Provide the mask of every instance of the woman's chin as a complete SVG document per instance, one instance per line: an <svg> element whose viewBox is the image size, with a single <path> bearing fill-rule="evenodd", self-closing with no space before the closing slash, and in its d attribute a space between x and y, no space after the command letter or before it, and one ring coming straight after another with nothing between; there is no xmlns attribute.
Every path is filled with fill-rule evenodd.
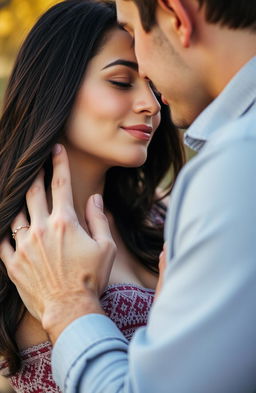
<svg viewBox="0 0 256 393"><path fill-rule="evenodd" d="M122 162L119 166L134 168L134 167L138 167L142 166L145 162L147 158L147 156L145 153L144 155L140 155L132 157L131 156L126 159L128 160L122 160Z"/></svg>

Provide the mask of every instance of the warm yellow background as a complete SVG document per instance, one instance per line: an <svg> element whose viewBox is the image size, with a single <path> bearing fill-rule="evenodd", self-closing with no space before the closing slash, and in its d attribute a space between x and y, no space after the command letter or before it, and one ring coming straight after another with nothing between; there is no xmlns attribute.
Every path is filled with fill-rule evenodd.
<svg viewBox="0 0 256 393"><path fill-rule="evenodd" d="M6 80L10 74L13 63L18 50L24 38L39 16L48 8L59 1L53 0L0 0L0 100L1 102L4 88L6 84Z"/></svg>

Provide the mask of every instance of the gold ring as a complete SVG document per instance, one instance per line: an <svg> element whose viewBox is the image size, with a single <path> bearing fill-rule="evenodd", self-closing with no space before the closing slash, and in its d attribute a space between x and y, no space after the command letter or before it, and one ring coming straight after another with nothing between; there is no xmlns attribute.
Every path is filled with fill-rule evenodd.
<svg viewBox="0 0 256 393"><path fill-rule="evenodd" d="M15 239L17 232L22 229L27 229L31 226L29 225L22 225L18 227L12 232L12 236L14 240Z"/></svg>

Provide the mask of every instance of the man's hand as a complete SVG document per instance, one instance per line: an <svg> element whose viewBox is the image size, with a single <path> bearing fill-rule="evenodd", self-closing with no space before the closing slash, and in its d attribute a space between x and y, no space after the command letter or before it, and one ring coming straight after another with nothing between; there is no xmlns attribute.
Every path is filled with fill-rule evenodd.
<svg viewBox="0 0 256 393"><path fill-rule="evenodd" d="M90 234L86 233L79 223L74 210L69 168L67 155L63 146L57 145L54 150L53 161L52 196L53 205L52 212L49 214L44 185L44 175L42 170L27 193L26 198L31 222L30 227L26 228L28 224L26 217L21 211L12 224L12 230L21 227L16 234L16 251L12 247L6 237L0 245L0 256L5 264L10 278L16 286L24 303L31 314L41 321L44 328L49 334L52 341L56 340L58 336L67 325L80 316L90 313L104 313L99 302L99 297L107 284L115 254L116 248L109 229L108 222L103 212L102 200L100 195L95 195L89 198L86 210L86 218Z"/></svg>

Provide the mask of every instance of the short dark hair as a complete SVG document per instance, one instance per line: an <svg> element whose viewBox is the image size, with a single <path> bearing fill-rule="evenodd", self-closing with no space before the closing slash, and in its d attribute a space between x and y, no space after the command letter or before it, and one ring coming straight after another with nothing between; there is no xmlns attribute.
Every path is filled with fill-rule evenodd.
<svg viewBox="0 0 256 393"><path fill-rule="evenodd" d="M206 20L210 23L218 23L224 26L234 29L245 29L256 30L256 1L254 0L247 1L241 0L231 0L227 1L221 0L197 0L200 6L201 7L205 6Z"/></svg>
<svg viewBox="0 0 256 393"><path fill-rule="evenodd" d="M132 0L137 6L138 8L142 24L143 27L146 32L149 32L156 23L156 8L157 4L155 0Z"/></svg>
<svg viewBox="0 0 256 393"><path fill-rule="evenodd" d="M256 4L255 0L245 1L247 0L231 0L227 1L221 0L197 0L199 4L200 8L205 7L206 22L218 24L234 29L245 29L256 30ZM150 31L156 23L156 18L155 13L157 4L156 0L133 0L137 6L139 11L141 20L143 27L146 32Z"/></svg>

